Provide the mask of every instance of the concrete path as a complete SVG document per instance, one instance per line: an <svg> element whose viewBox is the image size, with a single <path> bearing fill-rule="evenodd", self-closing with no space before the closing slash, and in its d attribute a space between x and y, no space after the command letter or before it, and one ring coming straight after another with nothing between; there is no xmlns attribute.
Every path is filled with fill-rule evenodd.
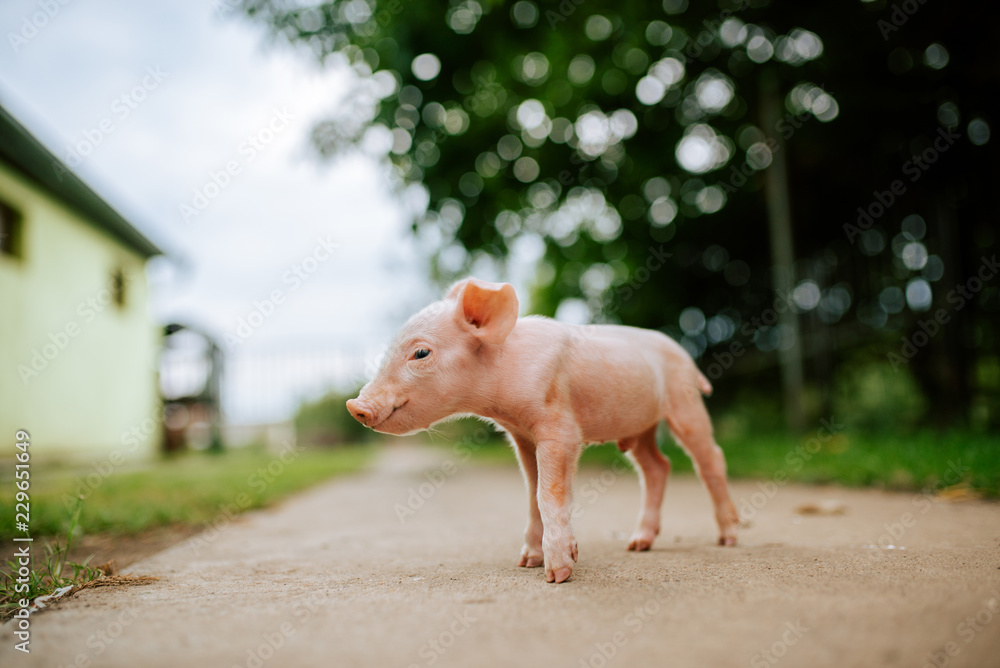
<svg viewBox="0 0 1000 668"><path fill-rule="evenodd" d="M674 477L668 486L663 533L651 552L635 554L624 549L638 506L638 485L634 475L584 469L577 480L579 563L569 583L546 585L543 570L516 568L527 502L512 453L509 465L473 466L452 453L399 446L385 450L373 472L318 487L271 510L249 514L232 522L220 514L218 527L131 567L131 572L161 576L153 586L86 590L32 620L31 655L16 652L10 624L1 633L0 666L244 667L279 666L458 666L579 667L630 666L1000 666L1000 505L984 502L944 503L919 495L741 482L733 484L734 498L748 524L737 548L718 548L708 495L695 478ZM844 514L801 514L795 510L809 504Z"/></svg>

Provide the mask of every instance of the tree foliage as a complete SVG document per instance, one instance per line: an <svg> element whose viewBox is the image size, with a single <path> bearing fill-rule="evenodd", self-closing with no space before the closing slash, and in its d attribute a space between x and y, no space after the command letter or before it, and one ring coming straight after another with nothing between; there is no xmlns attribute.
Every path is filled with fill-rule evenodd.
<svg viewBox="0 0 1000 668"><path fill-rule="evenodd" d="M875 342L887 366L912 374L946 420L967 416L969 407L995 401L999 380L979 371L996 367L1000 277L967 286L996 250L994 99L998 76L994 47L998 23L994 8L900 1L806 3L729 0L713 3L571 0L557 2L466 0L441 3L363 0L300 4L289 0L245 0L244 11L293 43L305 44L322 60L347 61L359 75L358 91L335 117L315 127L313 141L325 156L362 143L385 157L398 184L422 184L429 196L428 210L414 221L414 232L437 247L433 271L443 282L470 271L485 278L502 278L510 261L541 258L532 303L539 313L660 328L678 338L708 368L724 373L749 373L756 383L770 379L774 352L790 338L771 316L785 305L801 314L803 349L823 407L838 364L862 342ZM786 163L796 259L793 295L773 294L764 175L779 152ZM929 335L927 324L942 308L949 319ZM762 112L769 99L782 106L777 118Z"/></svg>

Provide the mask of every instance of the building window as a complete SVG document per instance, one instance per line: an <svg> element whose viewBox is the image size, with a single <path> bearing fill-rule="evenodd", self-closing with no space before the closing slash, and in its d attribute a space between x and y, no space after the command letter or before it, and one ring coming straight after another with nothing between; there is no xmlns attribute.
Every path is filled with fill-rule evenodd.
<svg viewBox="0 0 1000 668"><path fill-rule="evenodd" d="M0 200L0 256L6 256L18 258L23 257L22 232L23 221L20 212L4 202Z"/></svg>
<svg viewBox="0 0 1000 668"><path fill-rule="evenodd" d="M115 304L120 308L124 308L126 304L126 299L127 279L122 269L120 268L115 270L112 276L111 286L112 298Z"/></svg>

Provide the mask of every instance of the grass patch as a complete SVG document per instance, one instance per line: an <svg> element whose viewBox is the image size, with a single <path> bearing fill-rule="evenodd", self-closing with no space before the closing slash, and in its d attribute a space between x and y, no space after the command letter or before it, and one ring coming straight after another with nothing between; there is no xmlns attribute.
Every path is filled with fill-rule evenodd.
<svg viewBox="0 0 1000 668"><path fill-rule="evenodd" d="M16 559L7 560L6 570L0 571L0 620L10 617L16 610L20 599L32 600L56 592L59 588L71 585L81 585L101 577L104 572L89 565L86 561L82 564L69 561L67 557L71 547L73 537L78 528L82 509L82 500L78 499L71 514L65 540L49 542L44 546L45 554L40 560L36 560L32 549L27 577L19 577L18 573L22 566ZM28 542L19 545L28 546Z"/></svg>
<svg viewBox="0 0 1000 668"><path fill-rule="evenodd" d="M84 533L107 532L119 534L134 534L155 527L174 524L205 525L218 516L224 507L239 512L269 505L288 495L334 476L357 471L369 460L372 451L367 448L345 448L334 450L301 450L283 455L247 450L230 451L220 455L192 453L154 463L141 470L119 470L102 477L92 468L64 471L56 469L49 472L43 462L33 463L31 479L31 535L36 536L66 535L78 497L83 496L85 500L77 522ZM0 515L0 538L9 539L15 535L13 512Z"/></svg>
<svg viewBox="0 0 1000 668"><path fill-rule="evenodd" d="M943 487L962 481L987 498L1000 498L1000 442L992 436L959 432L919 432L911 435L872 435L853 433L840 433L823 442L811 440L815 435L797 438L782 434L768 434L718 439L726 454L729 475L734 478L756 478L771 479L783 472L789 480L806 483L833 483L856 487L871 486L895 490L917 490ZM613 444L586 448L580 465L606 467L625 458ZM691 461L668 435L661 439L661 449L670 457L674 472L693 472ZM512 462L516 459L506 444L488 444L475 451L476 458L495 460L506 455Z"/></svg>

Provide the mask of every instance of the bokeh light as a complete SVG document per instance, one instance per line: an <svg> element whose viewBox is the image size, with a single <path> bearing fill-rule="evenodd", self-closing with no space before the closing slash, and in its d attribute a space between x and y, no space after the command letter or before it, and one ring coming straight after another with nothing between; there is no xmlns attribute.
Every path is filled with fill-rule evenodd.
<svg viewBox="0 0 1000 668"><path fill-rule="evenodd" d="M721 167L728 161L731 155L731 150L728 140L718 135L712 127L706 124L696 124L688 128L676 148L675 155L679 165L688 172L695 174L701 174Z"/></svg>
<svg viewBox="0 0 1000 668"><path fill-rule="evenodd" d="M607 40L610 36L613 28L612 22L606 17L601 15L592 15L587 20L585 26L585 33L590 40L599 41Z"/></svg>
<svg viewBox="0 0 1000 668"><path fill-rule="evenodd" d="M947 66L950 58L949 54L943 45L937 43L933 43L924 50L923 61L929 67L935 69L942 69Z"/></svg>
<svg viewBox="0 0 1000 668"><path fill-rule="evenodd" d="M986 145L990 138L990 126L983 118L975 118L969 122L967 129L967 134L971 143L978 146Z"/></svg>
<svg viewBox="0 0 1000 668"><path fill-rule="evenodd" d="M922 278L915 278L908 282L906 288L906 300L910 308L914 311L921 312L929 310L931 306L933 297L931 288L928 282Z"/></svg>
<svg viewBox="0 0 1000 668"><path fill-rule="evenodd" d="M536 4L527 0L520 0L515 2L511 9L511 16L515 24L521 28L530 28L535 26L539 19L539 10Z"/></svg>
<svg viewBox="0 0 1000 668"><path fill-rule="evenodd" d="M440 72L441 66L440 60L436 55L429 53L419 55L413 59L411 67L413 73L416 78L422 81L428 81L437 77Z"/></svg>

